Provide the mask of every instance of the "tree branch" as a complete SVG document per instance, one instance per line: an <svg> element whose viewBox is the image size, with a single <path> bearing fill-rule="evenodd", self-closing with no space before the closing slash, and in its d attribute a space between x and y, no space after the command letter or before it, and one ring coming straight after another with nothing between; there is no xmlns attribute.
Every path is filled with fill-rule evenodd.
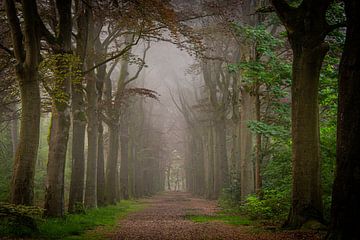
<svg viewBox="0 0 360 240"><path fill-rule="evenodd" d="M141 66L138 69L138 70L134 76L128 80L124 82L124 87L131 82L137 79L140 73L145 65L145 60L147 51L150 49L150 42L149 40L146 48L143 53L142 62Z"/></svg>
<svg viewBox="0 0 360 240"><path fill-rule="evenodd" d="M86 70L81 73L86 74L99 67L100 66L120 57L126 53L132 48L130 47L137 45L140 39L141 39L141 35L140 34L135 42L133 42L125 47L118 53L107 59L97 64L89 69Z"/></svg>
<svg viewBox="0 0 360 240"><path fill-rule="evenodd" d="M21 29L20 23L18 18L17 15L15 4L13 0L5 0L5 3L4 1L7 16L11 31L11 35L13 44L14 51L14 55L17 60L22 63L25 59L25 55L23 43L23 35Z"/></svg>
<svg viewBox="0 0 360 240"><path fill-rule="evenodd" d="M285 0L271 0L271 2L277 14L284 25L286 26L287 30L292 29L293 25L291 21L295 18L298 13L298 8L291 7Z"/></svg>

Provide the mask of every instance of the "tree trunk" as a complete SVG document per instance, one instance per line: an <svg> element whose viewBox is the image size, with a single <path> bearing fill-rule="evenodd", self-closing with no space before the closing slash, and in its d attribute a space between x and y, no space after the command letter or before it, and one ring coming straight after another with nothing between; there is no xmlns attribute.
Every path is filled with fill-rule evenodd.
<svg viewBox="0 0 360 240"><path fill-rule="evenodd" d="M97 207L97 178L98 136L98 95L96 84L96 77L94 71L90 71L85 77L86 81L87 107L86 111L87 115L87 129L88 145L87 160L86 177L86 181L85 196L84 203L86 207ZM92 13L92 9L89 10L90 6L86 6L88 13L88 23L87 50L86 65L88 69L93 67L95 61L94 56L94 22Z"/></svg>
<svg viewBox="0 0 360 240"><path fill-rule="evenodd" d="M109 151L107 164L106 171L106 202L109 204L116 204L117 200L116 193L117 189L117 165L118 159L119 137L119 129L117 125L110 125L109 128Z"/></svg>
<svg viewBox="0 0 360 240"><path fill-rule="evenodd" d="M83 204L84 198L84 190L85 168L85 163L84 150L85 140L86 122L86 118L83 107L83 103L82 94L76 92L73 84L72 93L72 134L72 167L70 188L69 199L69 212L75 212L76 210L75 206L78 204Z"/></svg>
<svg viewBox="0 0 360 240"><path fill-rule="evenodd" d="M95 77L92 73L87 79L87 87L86 85L88 102L87 111L87 117L88 121L87 130L88 143L87 162L86 181L85 198L84 202L86 207L97 207L97 170L98 132L98 125L97 102L97 98L96 81Z"/></svg>
<svg viewBox="0 0 360 240"><path fill-rule="evenodd" d="M247 125L248 121L255 120L255 114L254 110L255 102L255 97L251 95L247 90L241 89L241 103L240 140L240 160L241 194L241 199L244 201L249 194L255 193L255 183L254 162L252 157L253 149L253 135Z"/></svg>
<svg viewBox="0 0 360 240"><path fill-rule="evenodd" d="M70 111L69 107L70 91L70 78L62 76L57 76L62 79L55 84L55 93L60 93L64 95L64 99L59 99L58 95L51 96L52 98L52 113L49 140L49 147L47 171L45 202L45 215L53 217L62 217L64 214L64 187L65 167L68 141L70 124ZM72 29L71 12L71 0L63 1L56 1L56 6L59 13L59 37L62 53L67 53L71 51L71 33ZM70 70L68 66L64 66L62 60L58 61L58 69L65 72Z"/></svg>
<svg viewBox="0 0 360 240"><path fill-rule="evenodd" d="M34 184L35 166L37 157L37 153L39 141L40 117L40 96L39 85L36 68L26 66L21 71L21 73L17 73L18 77L21 95L21 110L22 108L21 116L20 137L14 164L14 170L12 178L11 195L11 202L14 204L33 205L33 192Z"/></svg>
<svg viewBox="0 0 360 240"><path fill-rule="evenodd" d="M214 167L216 182L215 180L214 187L214 193L216 197L219 197L223 188L227 186L229 182L228 167L227 151L226 144L226 135L225 116L223 116L215 122L216 140L216 150L215 169Z"/></svg>
<svg viewBox="0 0 360 240"><path fill-rule="evenodd" d="M210 126L208 136L209 134L208 153L208 161L207 168L208 166L207 190L207 198L209 199L213 199L215 198L214 191L214 134L213 127L211 127Z"/></svg>
<svg viewBox="0 0 360 240"><path fill-rule="evenodd" d="M33 205L33 194L35 167L39 141L40 119L40 96L38 76L38 70L40 51L40 34L36 26L36 21L32 20L37 14L36 0L28 1L23 0L21 3L23 7L22 16L24 22L23 33L20 23L14 1L12 0L6 0L4 3L11 32L14 54L17 61L16 70L16 74L19 84L21 96L21 117L20 136L19 143L15 157L14 168L11 185L11 202L15 204Z"/></svg>
<svg viewBox="0 0 360 240"><path fill-rule="evenodd" d="M122 124L120 128L120 149L121 153L120 168L120 191L121 199L128 199L129 197L128 182L129 171L128 166L128 155L129 135L127 119L123 119Z"/></svg>
<svg viewBox="0 0 360 240"><path fill-rule="evenodd" d="M283 0L272 0L272 3L277 13L287 30L288 36L293 52L292 81L292 166L293 170L292 197L292 204L287 221L285 222L284 227L291 228L300 228L303 224L309 220L315 220L323 222L323 213L320 177L319 123L318 90L320 71L323 60L329 48L324 39L330 30L329 26L326 19L326 12L332 1L325 0L311 1L304 1L297 7L291 7Z"/></svg>
<svg viewBox="0 0 360 240"><path fill-rule="evenodd" d="M97 202L98 206L104 206L106 202L105 199L105 170L104 165L105 167L104 154L104 143L103 130L103 126L101 122L100 123L98 127L98 149L97 170Z"/></svg>
<svg viewBox="0 0 360 240"><path fill-rule="evenodd" d="M83 204L84 198L85 158L84 153L85 141L86 121L85 104L84 100L83 87L82 83L72 82L71 91L71 110L72 118L71 116L72 124L72 166L69 197L69 212L73 212L76 211L75 206L77 204ZM76 52L83 64L85 60L87 40L86 36L87 32L88 18L84 11L84 7L82 2L80 0L76 1L76 12L80 14L77 19L77 23L78 31L76 39Z"/></svg>
<svg viewBox="0 0 360 240"><path fill-rule="evenodd" d="M329 240L354 240L359 239L360 220L358 220L360 213L360 195L359 191L360 187L360 150L359 146L360 140L360 47L360 20L358 15L360 10L360 2L356 0L345 1L345 8L347 19L347 28L345 45L340 66L339 89L338 123L337 140L337 154L335 179L333 187L333 192L331 214L331 223L327 238Z"/></svg>
<svg viewBox="0 0 360 240"><path fill-rule="evenodd" d="M319 120L318 93L319 77L323 59L329 47L325 44L309 49L292 42L294 56L293 61L292 101L292 153L293 175L292 204L288 219L284 226L290 228L298 228L307 221L311 219L317 220L323 222L322 211L323 211L321 193L320 171Z"/></svg>
<svg viewBox="0 0 360 240"><path fill-rule="evenodd" d="M13 112L12 117L13 119L11 121L11 140L12 146L13 158L15 158L17 146L18 146L18 140L19 136L18 131L18 117L16 113L17 109L15 103L12 107Z"/></svg>
<svg viewBox="0 0 360 240"><path fill-rule="evenodd" d="M53 102L51 123L49 141L49 149L47 171L46 185L45 206L45 215L53 217L62 217L64 214L64 183L65 165L67 146L68 138L69 134L70 120L70 116L69 109L65 106L61 105L67 105L67 103L57 104Z"/></svg>
<svg viewBox="0 0 360 240"><path fill-rule="evenodd" d="M255 189L258 196L262 195L261 194L262 182L261 172L262 154L262 138L261 134L257 133L256 135L256 139L255 166ZM256 89L256 94L255 98L256 98L255 102L256 114L256 119L258 122L261 121L261 105L259 93L259 86L257 86Z"/></svg>

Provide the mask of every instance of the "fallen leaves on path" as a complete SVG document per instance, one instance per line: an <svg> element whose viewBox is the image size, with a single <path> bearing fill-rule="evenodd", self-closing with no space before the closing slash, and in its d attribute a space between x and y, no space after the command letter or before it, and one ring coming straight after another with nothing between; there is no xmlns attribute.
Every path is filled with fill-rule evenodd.
<svg viewBox="0 0 360 240"><path fill-rule="evenodd" d="M144 200L149 207L141 211L131 214L126 218L120 221L118 230L111 237L112 239L123 240L230 240L234 239L249 240L321 240L320 236L315 233L311 232L279 231L280 232L263 231L257 232L251 231L251 227L243 226L233 226L220 222L214 221L203 223L196 223L191 221L186 218L187 214L214 215L219 210L215 201L210 201L203 199L195 198L186 193L178 192L169 192Z"/></svg>

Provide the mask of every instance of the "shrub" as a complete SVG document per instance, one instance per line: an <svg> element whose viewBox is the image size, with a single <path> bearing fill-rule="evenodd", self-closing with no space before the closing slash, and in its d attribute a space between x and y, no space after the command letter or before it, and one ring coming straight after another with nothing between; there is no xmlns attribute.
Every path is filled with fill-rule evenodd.
<svg viewBox="0 0 360 240"><path fill-rule="evenodd" d="M255 219L268 219L281 220L285 218L288 212L290 205L290 197L288 192L282 192L274 190L264 190L263 194L261 198L255 195L248 196L244 204L239 209L249 216Z"/></svg>
<svg viewBox="0 0 360 240"><path fill-rule="evenodd" d="M16 205L4 203L0 203L0 236L16 236L20 237L31 236L33 233L38 231L38 227L35 219L40 219L43 212L41 208L30 206Z"/></svg>

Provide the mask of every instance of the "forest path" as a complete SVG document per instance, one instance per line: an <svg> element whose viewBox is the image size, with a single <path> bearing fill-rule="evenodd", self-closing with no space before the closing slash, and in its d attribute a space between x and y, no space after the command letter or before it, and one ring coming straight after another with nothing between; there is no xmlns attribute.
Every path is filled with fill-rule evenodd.
<svg viewBox="0 0 360 240"><path fill-rule="evenodd" d="M144 210L131 214L119 222L119 227L111 238L121 240L216 240L225 240L237 239L248 240L257 239L261 240L306 239L321 239L313 234L303 233L295 233L283 232L275 233L267 232L255 233L248 230L252 227L240 226L233 226L220 222L214 221L203 223L196 223L185 218L188 214L205 215L213 215L219 210L216 202L198 198L194 198L190 194L181 192L167 192L142 201L148 205Z"/></svg>

